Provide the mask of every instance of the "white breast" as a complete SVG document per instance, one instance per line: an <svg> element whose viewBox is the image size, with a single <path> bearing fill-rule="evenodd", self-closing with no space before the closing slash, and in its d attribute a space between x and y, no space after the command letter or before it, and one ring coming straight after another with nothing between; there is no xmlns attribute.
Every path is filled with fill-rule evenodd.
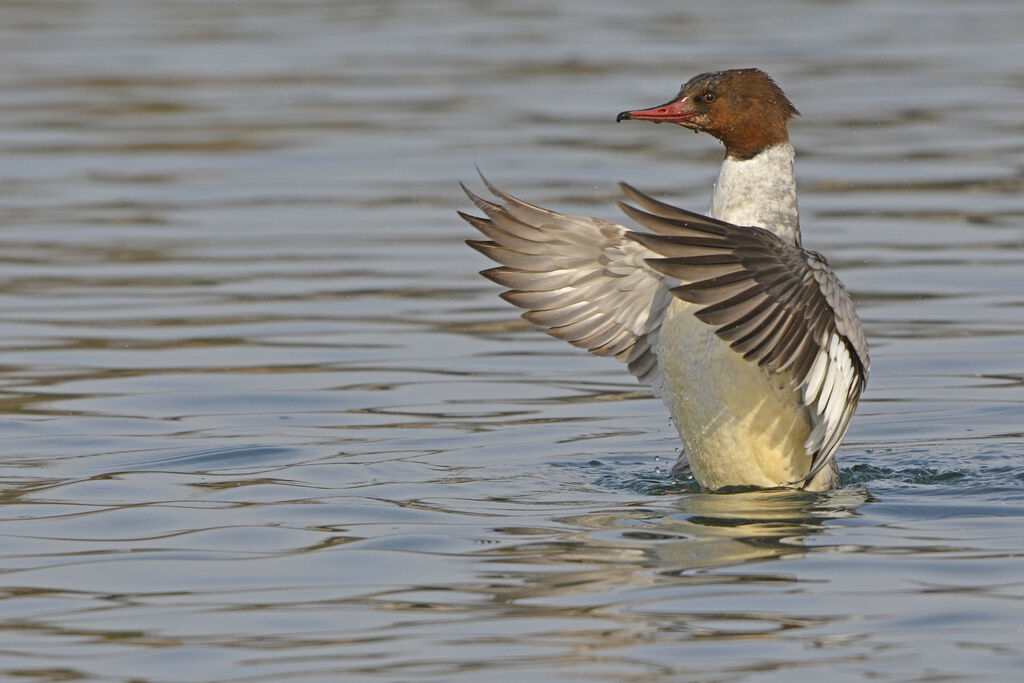
<svg viewBox="0 0 1024 683"><path fill-rule="evenodd" d="M697 479L710 490L732 485L751 485L770 487L789 485L805 476L810 466L810 456L806 454L804 444L811 430L810 418L795 392L785 386L783 377L771 377L757 365L745 360L716 335L711 327L699 321L692 312L697 306L675 299L668 310L662 325L657 352L663 375L662 394L686 448L686 455Z"/></svg>

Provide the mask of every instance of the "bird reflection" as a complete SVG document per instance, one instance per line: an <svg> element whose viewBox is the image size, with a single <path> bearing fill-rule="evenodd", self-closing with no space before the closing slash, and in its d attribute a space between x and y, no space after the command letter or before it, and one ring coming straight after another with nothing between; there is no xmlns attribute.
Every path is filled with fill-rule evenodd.
<svg viewBox="0 0 1024 683"><path fill-rule="evenodd" d="M720 494L694 493L668 497L669 505L643 505L599 510L558 520L574 530L559 537L532 540L502 549L500 562L529 565L519 589L510 591L534 598L594 591L613 584L619 588L671 583L695 583L773 580L767 567L749 568L740 572L705 574L705 570L748 565L810 553L807 539L823 532L828 521L856 516L858 508L870 500L866 489L848 488L818 493L789 490L754 490ZM537 565L558 566L549 573ZM517 597L502 589L505 599ZM506 533L516 534L514 528L505 528Z"/></svg>
<svg viewBox="0 0 1024 683"><path fill-rule="evenodd" d="M703 568L729 566L773 559L807 552L804 540L825 530L824 522L854 516L858 508L869 500L867 490L849 488L818 494L789 490L759 490L722 494L697 494L677 497L676 504L677 513L668 515L663 521L662 528L686 538L680 541L649 549L658 562L672 565L682 572Z"/></svg>
<svg viewBox="0 0 1024 683"><path fill-rule="evenodd" d="M762 490L709 494L695 492L634 499L627 504L602 507L594 500L590 512L559 517L548 510L539 518L519 517L518 523L491 529L502 538L496 545L474 552L475 574L453 595L450 588L419 586L411 595L389 594L385 601L390 609L466 613L473 618L472 643L479 644L489 623L493 642L542 642L551 650L531 663L547 667L560 667L597 658L608 667L632 665L636 652L649 652L651 647L677 648L681 643L764 639L777 643L781 632L814 638L815 629L833 618L780 608L792 604L794 586L804 580L793 573L793 564L776 561L812 552L828 543L809 544L809 538L826 532L829 521L852 517L870 499L866 489L847 488L819 493L788 490ZM475 594L481 602L465 603L464 594ZM480 619L487 604L492 620ZM424 604L424 596L432 596L436 604Z"/></svg>

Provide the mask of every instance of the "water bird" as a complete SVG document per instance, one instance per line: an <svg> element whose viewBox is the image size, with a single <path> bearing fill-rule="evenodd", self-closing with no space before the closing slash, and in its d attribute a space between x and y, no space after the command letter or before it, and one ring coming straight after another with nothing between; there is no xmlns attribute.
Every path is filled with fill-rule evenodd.
<svg viewBox="0 0 1024 683"><path fill-rule="evenodd" d="M549 334L599 355L614 356L666 403L685 449L672 471L691 474L706 491L742 487L830 490L839 484L835 455L869 377L869 356L862 326L846 289L820 254L802 247L789 120L799 113L780 88L763 70L748 68L703 73L687 81L674 99L659 106L620 112L616 119L664 122L712 135L724 144L725 155L706 215L678 208L620 182L628 202L618 206L646 232L598 218L562 214L519 200L481 179L498 202L489 201L462 187L485 217L458 213L488 238L466 243L501 265L480 273L505 288L502 298L526 310L522 317L545 328Z"/></svg>

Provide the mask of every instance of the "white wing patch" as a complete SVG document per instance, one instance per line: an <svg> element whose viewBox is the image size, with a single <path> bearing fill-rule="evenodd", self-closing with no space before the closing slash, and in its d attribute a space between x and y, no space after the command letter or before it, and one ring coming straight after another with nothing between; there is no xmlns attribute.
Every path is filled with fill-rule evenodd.
<svg viewBox="0 0 1024 683"><path fill-rule="evenodd" d="M806 452L816 455L814 464L805 481L809 481L822 469L831 462L855 410L864 381L856 367L847 344L837 332L833 332L823 342L807 379L802 386L803 403L808 407L811 416L812 430L805 443Z"/></svg>

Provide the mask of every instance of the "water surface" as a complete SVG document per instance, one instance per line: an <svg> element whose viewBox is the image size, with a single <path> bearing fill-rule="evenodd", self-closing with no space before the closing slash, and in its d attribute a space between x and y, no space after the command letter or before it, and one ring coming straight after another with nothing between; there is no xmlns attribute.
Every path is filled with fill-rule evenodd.
<svg viewBox="0 0 1024 683"><path fill-rule="evenodd" d="M0 394L4 445L0 510L0 675L23 680L652 680L694 681L1010 679L1024 667L1024 294L1023 11L1006 2L773 2L733 8L716 2L601 4L582 2L69 2L0 5ZM759 492L711 496L665 473L679 446L663 406L614 362L581 353L525 324L477 272L488 263L461 243L472 234L453 212L469 206L456 187L479 166L506 189L544 206L616 219L617 179L696 210L705 208L722 150L715 141L665 126L613 122L617 111L664 102L691 74L754 64L773 74L804 114L793 124L806 246L827 253L857 301L873 351L871 383L839 455L845 486L832 493Z"/></svg>

